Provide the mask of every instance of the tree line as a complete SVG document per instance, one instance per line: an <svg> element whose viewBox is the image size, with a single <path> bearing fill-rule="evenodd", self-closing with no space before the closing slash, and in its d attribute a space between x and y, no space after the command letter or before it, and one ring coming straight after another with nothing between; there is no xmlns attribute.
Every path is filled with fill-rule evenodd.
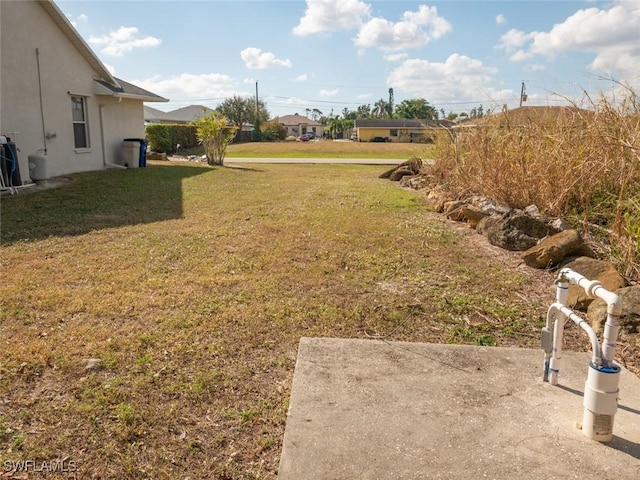
<svg viewBox="0 0 640 480"><path fill-rule="evenodd" d="M234 138L241 139L246 125L253 124L252 139L253 141L285 139L286 131L276 118L270 120L270 115L265 102L255 97L243 97L235 95L217 106L212 113L193 123L199 140L204 145L209 164L221 164L227 144ZM451 112L446 117L443 109L438 110L424 98L406 99L395 105L393 98L393 89L389 89L389 100L381 99L373 104L361 104L354 111L345 107L340 114L334 114L333 110L327 115L318 109L305 109L306 116L323 125L327 134L332 138L341 137L344 132L353 128L357 118L374 119L405 119L436 120L445 118L452 120L462 117L479 118L485 114L482 106L472 109L470 114L455 114ZM167 139L173 149L174 139Z"/></svg>

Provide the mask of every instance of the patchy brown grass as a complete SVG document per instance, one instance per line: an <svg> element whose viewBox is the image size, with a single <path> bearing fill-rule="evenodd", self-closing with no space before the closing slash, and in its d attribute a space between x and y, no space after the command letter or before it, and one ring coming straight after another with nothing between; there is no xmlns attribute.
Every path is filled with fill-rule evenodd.
<svg viewBox="0 0 640 480"><path fill-rule="evenodd" d="M115 170L75 175L65 187L2 199L2 282L0 286L0 458L5 461L68 459L78 467L78 478L125 479L166 478L275 479L298 341L303 336L321 336L537 347L546 307L554 298L547 273L528 270L509 254L484 249L479 236L451 227L424 207L422 197L377 178L380 168L360 166L264 165L255 170L151 162L150 168L127 171ZM586 339L569 335L569 348L588 349ZM86 370L89 358L101 360L95 368Z"/></svg>

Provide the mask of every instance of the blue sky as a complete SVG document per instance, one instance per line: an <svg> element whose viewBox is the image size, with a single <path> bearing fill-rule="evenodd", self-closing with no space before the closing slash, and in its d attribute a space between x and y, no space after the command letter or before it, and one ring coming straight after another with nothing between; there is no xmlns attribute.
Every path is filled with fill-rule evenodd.
<svg viewBox="0 0 640 480"><path fill-rule="evenodd" d="M461 113L482 105L485 111L506 104L512 109L519 105L521 84L524 80L529 105L558 105L570 100L582 102L584 91L594 94L611 92L615 86L607 77L627 82L640 91L640 1L469 1L455 0L432 2L341 0L223 0L178 1L60 0L56 3L107 67L116 76L170 99L169 103L151 105L166 111L194 104L214 107L232 95L253 96L257 90L272 116L305 113L305 109L318 109L326 115L387 98L392 87L396 104L405 99L424 98L440 111Z"/></svg>

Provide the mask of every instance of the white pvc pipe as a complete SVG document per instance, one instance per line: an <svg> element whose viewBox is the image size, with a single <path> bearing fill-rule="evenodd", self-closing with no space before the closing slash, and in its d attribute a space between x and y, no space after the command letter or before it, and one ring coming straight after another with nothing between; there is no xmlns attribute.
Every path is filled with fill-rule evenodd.
<svg viewBox="0 0 640 480"><path fill-rule="evenodd" d="M559 276L566 278L569 282L577 285L583 288L589 297L596 298L601 298L607 305L607 321L606 321L603 335L602 356L602 362L604 366L611 367L614 361L617 338L620 328L619 319L622 309L621 301L618 295L605 289L603 285L598 281L591 281L571 269L565 268L560 271Z"/></svg>
<svg viewBox="0 0 640 480"><path fill-rule="evenodd" d="M572 321L586 332L590 339L592 351L592 363L599 367L602 363L600 347L597 335L589 324L581 317L573 312L570 308L559 304L555 303L550 306L549 311L553 310L562 312L564 316Z"/></svg>
<svg viewBox="0 0 640 480"><path fill-rule="evenodd" d="M546 325L542 330L542 342L545 353L545 370L544 379L549 381L552 385L557 385L562 346L563 329L567 319L570 319L584 330L589 336L592 347L592 358L589 367L583 400L584 411L583 416L582 431L584 435L591 439L603 442L611 441L613 437L613 424L617 407L620 367L614 363L616 341L620 329L619 318L621 311L621 300L616 294L606 290L600 282L589 280L570 269L562 269L559 273L557 280L556 302L551 305L547 314ZM589 325L567 305L568 288L571 283L584 289L589 297L603 299L607 305L607 318L601 347L598 341L597 335ZM551 319L555 315L555 323L551 340Z"/></svg>

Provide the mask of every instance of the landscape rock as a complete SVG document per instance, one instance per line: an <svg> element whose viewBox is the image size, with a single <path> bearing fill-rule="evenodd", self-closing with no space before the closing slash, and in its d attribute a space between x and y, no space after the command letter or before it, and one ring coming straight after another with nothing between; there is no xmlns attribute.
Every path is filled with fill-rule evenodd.
<svg viewBox="0 0 640 480"><path fill-rule="evenodd" d="M615 267L609 262L584 256L570 259L560 263L559 268L568 268L582 275L590 280L598 280L608 291L615 291L620 288L626 286L626 282L617 271ZM588 306L593 302L593 298L588 298L583 288L575 285L570 285L568 295L568 305L573 308L580 311L587 311Z"/></svg>
<svg viewBox="0 0 640 480"><path fill-rule="evenodd" d="M622 305L622 313L619 320L623 330L629 333L640 333L640 285L637 285L618 289L614 291L620 298ZM588 319L594 331L598 332L602 331L607 315L607 305L603 300L598 298L591 303L588 309L587 314Z"/></svg>
<svg viewBox="0 0 640 480"><path fill-rule="evenodd" d="M422 171L423 163L421 159L417 157L412 157L412 158L395 166L379 175L379 178L384 179L388 179L397 181L404 176L409 175L417 175ZM393 174L399 170L402 170L402 172L409 172L396 175L392 178Z"/></svg>
<svg viewBox="0 0 640 480"><path fill-rule="evenodd" d="M573 228L570 224L563 219L559 218L554 218L549 221L549 226L554 230L558 232L571 229Z"/></svg>
<svg viewBox="0 0 640 480"><path fill-rule="evenodd" d="M465 205L460 208L460 212L462 216L467 222L470 228L476 228L481 220L490 215L490 214L473 205Z"/></svg>
<svg viewBox="0 0 640 480"><path fill-rule="evenodd" d="M94 371L98 370L102 368L102 360L99 358L91 358L86 361L86 362L84 370L88 372L90 371Z"/></svg>
<svg viewBox="0 0 640 480"><path fill-rule="evenodd" d="M568 256L592 256L591 252L578 231L574 229L569 229L547 237L521 254L524 261L528 266L539 269L545 269L556 265Z"/></svg>
<svg viewBox="0 0 640 480"><path fill-rule="evenodd" d="M398 181L402 179L402 178L406 176L411 176L415 174L413 172L409 167L405 166L404 167L400 167L396 169L390 174L389 179L392 181Z"/></svg>
<svg viewBox="0 0 640 480"><path fill-rule="evenodd" d="M422 190L431 187L433 184L433 180L429 175L418 174L420 175L404 176L400 181L400 186L407 188L411 188L415 190Z"/></svg>
<svg viewBox="0 0 640 480"><path fill-rule="evenodd" d="M487 237L487 238L492 245L512 251L524 251L536 245L538 241L549 234L549 228L544 220L532 217L520 211L514 210L507 214L494 219L488 217L480 222L478 226Z"/></svg>
<svg viewBox="0 0 640 480"><path fill-rule="evenodd" d="M463 221L464 218L461 213L461 209L465 204L465 202L457 200L452 201L448 201L444 202L444 212L447 216L449 218L455 221Z"/></svg>
<svg viewBox="0 0 640 480"><path fill-rule="evenodd" d="M498 206L494 200L486 197L479 196L475 196L470 199L470 203L488 215L492 215L495 214L500 215L508 213L510 210L508 207Z"/></svg>
<svg viewBox="0 0 640 480"><path fill-rule="evenodd" d="M153 152L149 152L147 155L147 159L152 160L158 160L167 161L168 159L167 154L165 153Z"/></svg>
<svg viewBox="0 0 640 480"><path fill-rule="evenodd" d="M537 206L535 205L530 205L526 207L525 207L523 211L528 215L534 217L541 217L540 212Z"/></svg>
<svg viewBox="0 0 640 480"><path fill-rule="evenodd" d="M447 201L451 200L451 196L445 189L440 186L436 186L428 192L426 197L427 203L431 205L436 212L440 213L444 213L444 205Z"/></svg>

